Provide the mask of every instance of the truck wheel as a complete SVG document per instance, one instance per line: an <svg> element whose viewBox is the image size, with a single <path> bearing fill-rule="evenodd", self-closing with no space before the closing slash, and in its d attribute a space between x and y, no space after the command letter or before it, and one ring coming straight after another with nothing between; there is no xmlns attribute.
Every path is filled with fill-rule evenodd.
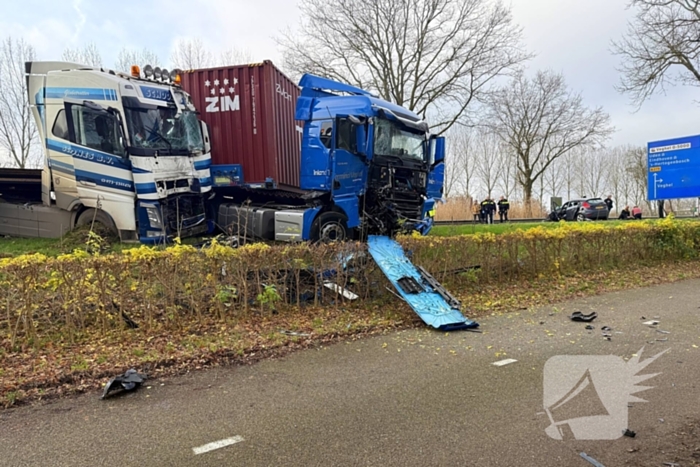
<svg viewBox="0 0 700 467"><path fill-rule="evenodd" d="M314 225L312 229L312 240L324 243L338 242L347 240L349 237L349 231L347 225L347 218L345 215L335 212L327 212L322 214L314 221Z"/></svg>
<svg viewBox="0 0 700 467"><path fill-rule="evenodd" d="M90 226L93 225L93 220L96 227L97 233L103 236L107 235L112 236L117 236L117 231L116 226L109 215L103 211L90 208L83 211L79 216L74 227L78 227L86 225Z"/></svg>

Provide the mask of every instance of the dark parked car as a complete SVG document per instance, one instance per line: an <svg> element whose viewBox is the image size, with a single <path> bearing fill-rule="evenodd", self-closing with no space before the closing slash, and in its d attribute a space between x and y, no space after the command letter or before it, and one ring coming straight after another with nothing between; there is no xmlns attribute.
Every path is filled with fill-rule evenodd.
<svg viewBox="0 0 700 467"><path fill-rule="evenodd" d="M551 212L548 219L554 221L564 220L569 221L602 220L607 220L609 215L609 211L603 199L599 198L587 198L572 200L567 202L557 209Z"/></svg>

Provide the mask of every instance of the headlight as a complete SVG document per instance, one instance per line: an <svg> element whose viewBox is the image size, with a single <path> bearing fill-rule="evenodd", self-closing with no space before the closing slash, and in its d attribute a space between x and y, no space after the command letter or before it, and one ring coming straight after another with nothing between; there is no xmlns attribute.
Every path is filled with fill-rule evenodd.
<svg viewBox="0 0 700 467"><path fill-rule="evenodd" d="M168 81L170 77L170 73L167 69L163 68L161 71L161 74L163 81Z"/></svg>
<svg viewBox="0 0 700 467"><path fill-rule="evenodd" d="M149 79L153 76L154 72L153 67L149 64L148 64L143 68L144 76L148 79Z"/></svg>
<svg viewBox="0 0 700 467"><path fill-rule="evenodd" d="M162 76L162 72L160 67L155 67L154 70L154 75L155 79L160 80Z"/></svg>
<svg viewBox="0 0 700 467"><path fill-rule="evenodd" d="M160 218L160 214L156 207L147 207L146 210L150 226L154 228L162 228L162 222Z"/></svg>

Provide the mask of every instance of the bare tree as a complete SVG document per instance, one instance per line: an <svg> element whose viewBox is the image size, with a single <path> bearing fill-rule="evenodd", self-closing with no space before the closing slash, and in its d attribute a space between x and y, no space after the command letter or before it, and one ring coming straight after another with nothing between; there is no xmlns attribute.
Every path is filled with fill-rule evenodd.
<svg viewBox="0 0 700 467"><path fill-rule="evenodd" d="M612 42L612 52L622 57L622 63L619 70L622 74L621 81L618 90L631 96L633 102L639 105L658 90L663 91L666 84L681 84L695 86L700 86L700 12L700 0L631 0L630 6L637 9L636 16L628 25L628 30L620 41Z"/></svg>
<svg viewBox="0 0 700 467"><path fill-rule="evenodd" d="M330 5L326 0L300 0L302 19L298 31L289 31L278 40L284 51L284 67L293 74L308 72L345 82L376 92L383 98L405 107L432 121L432 127L444 132L460 120L466 120L471 104L483 97L495 78L509 73L530 57L521 47L521 29L513 23L510 8L495 0L337 0Z"/></svg>
<svg viewBox="0 0 700 467"><path fill-rule="evenodd" d="M445 198L458 194L459 190L461 173L459 160L454 157L447 157L445 161L444 172L443 192Z"/></svg>
<svg viewBox="0 0 700 467"><path fill-rule="evenodd" d="M148 64L154 67L161 65L158 55L153 51L147 48L144 48L140 50L135 50L126 48L122 48L118 54L115 64L115 69L124 72L129 72L132 65L137 65L142 67Z"/></svg>
<svg viewBox="0 0 700 467"><path fill-rule="evenodd" d="M580 160L579 169L579 176L582 182L583 196L592 197L603 197L607 196L605 180L609 166L605 163L609 153L602 148L596 149L584 148L583 156Z"/></svg>
<svg viewBox="0 0 700 467"><path fill-rule="evenodd" d="M583 102L581 95L568 90L563 75L539 71L532 80L521 73L509 83L491 94L488 101L489 117L488 121L490 126L517 157L517 181L522 187L526 205L530 205L535 184L552 163L573 148L585 146L595 146L605 140L613 130L610 124L610 117L600 108L589 109Z"/></svg>
<svg viewBox="0 0 700 467"><path fill-rule="evenodd" d="M502 169L498 178L498 186L501 190L504 196L509 199L512 197L515 191L516 183L516 159L509 146L501 144L500 161Z"/></svg>
<svg viewBox="0 0 700 467"><path fill-rule="evenodd" d="M567 167L563 156L554 162L543 174L542 178L546 186L546 190L551 196L558 197L562 188L566 186L566 175Z"/></svg>
<svg viewBox="0 0 700 467"><path fill-rule="evenodd" d="M624 205L628 203L627 197L625 195L625 178L626 180L624 153L624 148L619 146L608 149L606 152L606 164L605 183L610 195L612 194L614 203L617 208L616 211L619 213Z"/></svg>
<svg viewBox="0 0 700 467"><path fill-rule="evenodd" d="M475 146L475 130L464 127L455 127L448 134L449 139L447 147L449 152L447 159L454 159L454 173L463 187L463 191L467 196L472 195L472 181L475 175L476 170L475 155L476 151Z"/></svg>
<svg viewBox="0 0 700 467"><path fill-rule="evenodd" d="M212 66L214 62L212 55L205 47L201 39L197 38L191 39L181 39L177 40L173 51L171 55L171 65L175 68L186 70L202 68L206 68Z"/></svg>
<svg viewBox="0 0 700 467"><path fill-rule="evenodd" d="M9 155L12 165L23 168L37 164L33 159L38 153L34 144L37 138L37 131L29 105L24 66L24 62L35 60L35 49L22 39L15 40L8 36L2 43L0 47L0 148Z"/></svg>
<svg viewBox="0 0 700 467"><path fill-rule="evenodd" d="M648 179L647 156L646 148L642 147L630 147L626 152L626 161L627 173L632 181L632 196L633 204L640 205L645 204L650 212L652 209L651 204L647 201L648 189Z"/></svg>
<svg viewBox="0 0 700 467"><path fill-rule="evenodd" d="M91 42L82 47L71 48L69 47L63 51L61 58L65 61L76 63L98 68L102 67L102 58L97 46Z"/></svg>
<svg viewBox="0 0 700 467"><path fill-rule="evenodd" d="M501 176L503 170L501 153L502 154L504 149L499 137L491 132L482 130L477 133L475 145L476 150L475 161L476 174L484 188L488 196L491 197Z"/></svg>
<svg viewBox="0 0 700 467"><path fill-rule="evenodd" d="M245 64L249 63L253 61L252 55L248 50L244 50L238 49L234 47L230 47L220 53L217 65L220 66L229 66Z"/></svg>

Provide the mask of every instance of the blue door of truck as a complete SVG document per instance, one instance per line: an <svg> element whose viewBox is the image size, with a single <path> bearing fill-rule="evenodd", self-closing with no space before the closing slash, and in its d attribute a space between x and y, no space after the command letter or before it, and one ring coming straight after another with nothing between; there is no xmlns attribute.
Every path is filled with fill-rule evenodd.
<svg viewBox="0 0 700 467"><path fill-rule="evenodd" d="M360 155L361 150L358 146L358 124L352 122L348 117L337 117L336 122L336 128L333 149L331 154L332 164L332 193L334 198L340 198L348 196L357 196L364 193L366 177L366 167L364 156Z"/></svg>
<svg viewBox="0 0 700 467"><path fill-rule="evenodd" d="M443 192L445 165L444 159L445 157L445 138L443 137L431 136L429 141L430 147L430 172L428 178L427 194L429 198L433 198L437 200L441 199L443 196Z"/></svg>

